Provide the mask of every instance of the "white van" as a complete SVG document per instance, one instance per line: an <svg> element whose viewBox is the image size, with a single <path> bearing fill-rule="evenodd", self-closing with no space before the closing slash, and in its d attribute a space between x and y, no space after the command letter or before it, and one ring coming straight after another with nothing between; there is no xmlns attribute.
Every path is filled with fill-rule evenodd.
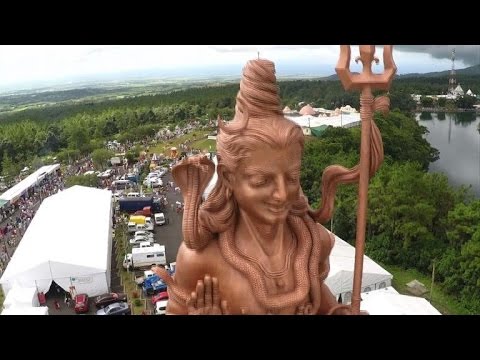
<svg viewBox="0 0 480 360"><path fill-rule="evenodd" d="M155 308L155 314L158 315L165 315L166 313L166 308L168 304L168 299L166 300L161 300L156 303Z"/></svg>
<svg viewBox="0 0 480 360"><path fill-rule="evenodd" d="M157 244L155 244L151 247L135 248L132 249L132 253L126 254L123 261L123 267L126 269L135 269L145 267L149 267L155 265L161 265L165 266L166 264L165 246Z"/></svg>
<svg viewBox="0 0 480 360"><path fill-rule="evenodd" d="M128 222L127 229L128 233L134 233L138 230L137 228L137 224L134 222Z"/></svg>
<svg viewBox="0 0 480 360"><path fill-rule="evenodd" d="M132 248L151 248L153 247L153 243L148 241L140 241L138 242L134 242Z"/></svg>
<svg viewBox="0 0 480 360"><path fill-rule="evenodd" d="M154 214L155 224L160 226L165 224L165 218L164 213L156 213Z"/></svg>
<svg viewBox="0 0 480 360"><path fill-rule="evenodd" d="M132 245L137 244L143 242L154 243L154 239L149 238L142 236L135 236L135 237L130 239L129 242Z"/></svg>

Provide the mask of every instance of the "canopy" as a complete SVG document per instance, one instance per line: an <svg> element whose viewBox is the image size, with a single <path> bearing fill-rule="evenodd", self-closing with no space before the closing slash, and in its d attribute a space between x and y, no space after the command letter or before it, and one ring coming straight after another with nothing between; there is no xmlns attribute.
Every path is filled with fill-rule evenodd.
<svg viewBox="0 0 480 360"><path fill-rule="evenodd" d="M48 307L42 306L40 307L12 307L5 309L2 311L1 315L48 315Z"/></svg>
<svg viewBox="0 0 480 360"><path fill-rule="evenodd" d="M329 127L326 125L320 125L322 126L312 127L311 129L311 133L313 136L320 137L321 135L325 130L325 129Z"/></svg>
<svg viewBox="0 0 480 360"><path fill-rule="evenodd" d="M366 310L371 315L441 315L441 313L435 308L424 298L399 294L394 289L392 292L392 288L388 287L388 288L362 293L361 310Z"/></svg>
<svg viewBox="0 0 480 360"><path fill-rule="evenodd" d="M317 127L324 125L336 127L349 127L357 125L361 121L359 113L351 113L349 114L342 114L330 116L315 116L311 115L297 116L284 116L288 119L296 123L301 126Z"/></svg>
<svg viewBox="0 0 480 360"><path fill-rule="evenodd" d="M42 203L17 248L0 280L6 295L16 282L20 287L34 287L40 292L47 292L53 280L67 292L71 286L75 286L77 293L86 293L93 296L108 292L110 284L110 271L112 212L111 191L103 190L78 185L46 198Z"/></svg>
<svg viewBox="0 0 480 360"><path fill-rule="evenodd" d="M8 200L4 200L0 199L0 207L1 209L4 205L8 204Z"/></svg>
<svg viewBox="0 0 480 360"><path fill-rule="evenodd" d="M335 235L335 243L330 256L330 272L325 282L335 296L342 295L342 299L344 303L348 303L351 298L351 294L353 287L354 259L355 259L355 248ZM364 256L362 283L362 292L369 291L390 286L393 276L387 271L367 256Z"/></svg>
<svg viewBox="0 0 480 360"><path fill-rule="evenodd" d="M61 166L58 164L49 165L43 166L12 187L2 194L0 197L1 200L5 200L10 202L14 202L30 188L36 185L47 175L52 173Z"/></svg>
<svg viewBox="0 0 480 360"><path fill-rule="evenodd" d="M40 305L37 291L35 287L25 288L14 286L8 293L4 301L3 305L5 308L16 307L27 307L38 306Z"/></svg>

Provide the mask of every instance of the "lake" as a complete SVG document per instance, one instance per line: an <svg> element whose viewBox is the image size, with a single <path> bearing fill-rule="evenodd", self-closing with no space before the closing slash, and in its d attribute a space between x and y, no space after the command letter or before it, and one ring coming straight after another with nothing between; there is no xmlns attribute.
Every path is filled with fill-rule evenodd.
<svg viewBox="0 0 480 360"><path fill-rule="evenodd" d="M440 151L440 159L430 164L430 172L442 172L447 175L451 184L456 186L472 184L472 189L475 195L480 198L480 135L478 128L480 121L480 116L475 113L467 112L463 113L419 113L415 115L418 122L430 131L426 138L432 146Z"/></svg>

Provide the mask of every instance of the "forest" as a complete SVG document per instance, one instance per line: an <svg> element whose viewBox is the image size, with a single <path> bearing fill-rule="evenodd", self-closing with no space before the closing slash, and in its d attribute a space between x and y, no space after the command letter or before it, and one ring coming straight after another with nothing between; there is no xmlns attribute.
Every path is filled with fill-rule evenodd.
<svg viewBox="0 0 480 360"><path fill-rule="evenodd" d="M427 130L416 122L413 113L416 105L410 97L410 93L426 94L439 93L446 90L445 80L413 78L395 80L389 93L392 111L387 115L375 114L375 120L382 133L386 161L370 182L366 251L367 255L381 263L417 269L428 275L435 263L437 279L448 293L455 294L469 312L480 313L480 200L473 197L467 188L452 188L445 175L428 173L429 164L437 159L440 153L429 145L424 136ZM195 88L164 94L144 96L105 101L53 106L5 114L0 117L0 170L7 183L25 166L39 166L47 154L65 162L102 149L106 140L136 141L151 137L162 127L186 124L190 120L196 119L204 123L220 114L225 120L233 117L238 83L229 85ZM301 176L302 188L315 208L321 204L320 182L323 170L327 165L336 164L352 167L359 162L360 129L328 128L320 138L311 138L306 142ZM329 109L348 104L358 109L359 93L345 93L338 81L317 81L300 80L279 82L283 105L297 110L302 102ZM354 243L357 191L356 184L337 188L336 209L332 221L325 225L345 240ZM467 86L475 93L480 92L480 78L471 77Z"/></svg>

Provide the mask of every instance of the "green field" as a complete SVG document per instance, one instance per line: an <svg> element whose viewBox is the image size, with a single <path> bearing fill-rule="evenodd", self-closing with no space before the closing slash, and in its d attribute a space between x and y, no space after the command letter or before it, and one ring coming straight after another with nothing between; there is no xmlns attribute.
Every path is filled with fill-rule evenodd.
<svg viewBox="0 0 480 360"><path fill-rule="evenodd" d="M453 296L446 294L438 283L435 283L433 287L433 294L431 291L432 280L430 276L427 276L413 269L406 269L396 266L388 266L381 264L383 267L393 275L393 286L399 293L407 295L412 295L408 292L406 284L415 279L419 281L425 285L428 291L423 297L430 301L435 308L445 315L455 315L472 314L467 310Z"/></svg>
<svg viewBox="0 0 480 360"><path fill-rule="evenodd" d="M149 152L152 153L162 153L166 156L169 156L169 151L171 147L177 147L179 153L181 152L180 148L180 144L188 142L190 147L197 148L204 150L200 146L196 145L197 143L201 144L205 143L204 145L208 152L209 145L213 144L215 145L213 140L207 140L206 136L212 131L210 130L196 130L198 131L193 131L183 136L166 141L160 142L157 145L150 147Z"/></svg>

